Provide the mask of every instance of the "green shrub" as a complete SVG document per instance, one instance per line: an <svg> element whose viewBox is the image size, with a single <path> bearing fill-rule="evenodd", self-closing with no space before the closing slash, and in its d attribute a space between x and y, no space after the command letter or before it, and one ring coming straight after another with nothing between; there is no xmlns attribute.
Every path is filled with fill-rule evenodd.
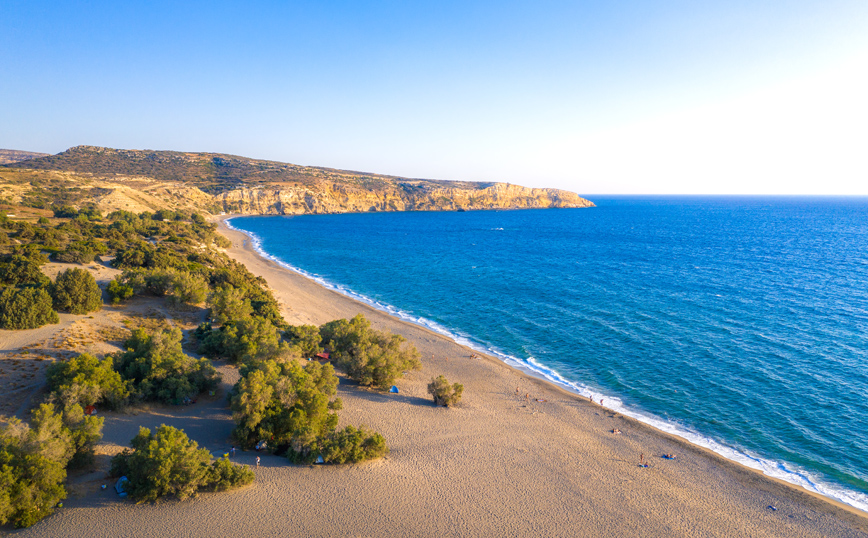
<svg viewBox="0 0 868 538"><path fill-rule="evenodd" d="M137 329L124 344L127 351L115 357L114 366L123 379L131 382L134 395L142 400L156 400L168 403L180 403L187 397L191 398L204 391L215 389L221 376L206 358L196 359L184 354L181 347L182 333L178 328L167 331L160 331L150 336L144 329Z"/></svg>
<svg viewBox="0 0 868 538"><path fill-rule="evenodd" d="M383 457L388 454L388 448L385 439L378 433L367 432L364 428L357 429L347 425L345 429L331 433L318 441L318 449L325 463L341 464L346 463L355 463ZM316 458L312 450L308 462L313 462Z"/></svg>
<svg viewBox="0 0 868 538"><path fill-rule="evenodd" d="M108 294L112 304L118 304L134 296L135 290L132 285L126 284L118 277L109 282L107 289Z"/></svg>
<svg viewBox="0 0 868 538"><path fill-rule="evenodd" d="M449 407L459 403L465 386L458 383L450 385L447 379L442 374L436 378L433 377L427 388L428 393L432 395L435 403L435 405Z"/></svg>
<svg viewBox="0 0 868 538"><path fill-rule="evenodd" d="M215 460L211 465L206 476L207 486L205 488L211 491L224 491L250 484L254 481L255 477L254 472L245 466L234 464L226 456Z"/></svg>
<svg viewBox="0 0 868 538"><path fill-rule="evenodd" d="M43 289L30 288L18 289L9 287L4 289L0 293L0 329L30 329L40 327L46 324L52 324L59 323L59 315L53 310L51 296Z"/></svg>
<svg viewBox="0 0 868 538"><path fill-rule="evenodd" d="M54 306L57 310L69 312L73 314L84 314L99 310L102 304L101 291L93 275L84 269L72 268L59 274L55 282L51 287L51 291L54 302Z"/></svg>
<svg viewBox="0 0 868 538"><path fill-rule="evenodd" d="M323 325L320 329L323 340L327 342L338 365L346 370L347 376L363 385L372 385L384 390L390 387L403 371L420 368L419 354L415 347L410 344L403 346L406 341L402 336L379 331L372 329L369 321L360 314L350 320L336 320Z"/></svg>
<svg viewBox="0 0 868 538"><path fill-rule="evenodd" d="M83 354L64 362L55 362L47 368L47 387L58 401L66 408L76 405L86 406L99 404L103 404L110 408L116 408L123 404L129 395L127 387L119 373L114 370L112 358L99 359L89 354Z"/></svg>

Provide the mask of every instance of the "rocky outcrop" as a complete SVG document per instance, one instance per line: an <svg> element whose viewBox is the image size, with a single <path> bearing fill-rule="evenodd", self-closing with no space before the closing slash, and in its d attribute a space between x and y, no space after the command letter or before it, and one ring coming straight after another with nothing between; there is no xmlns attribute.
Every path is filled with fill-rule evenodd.
<svg viewBox="0 0 868 538"><path fill-rule="evenodd" d="M323 182L314 186L297 185L278 188L263 187L239 188L218 195L216 201L223 205L224 211L249 214L280 215L388 211L443 211L497 209L559 208L571 208L594 207L593 203L571 192L554 189L535 189L502 183L497 183L482 189L454 188L431 188L427 186L404 183L374 190L341 183Z"/></svg>

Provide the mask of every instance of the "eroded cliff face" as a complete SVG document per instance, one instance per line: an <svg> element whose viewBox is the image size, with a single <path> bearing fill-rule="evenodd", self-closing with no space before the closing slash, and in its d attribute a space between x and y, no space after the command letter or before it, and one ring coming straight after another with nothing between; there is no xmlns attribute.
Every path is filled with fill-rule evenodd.
<svg viewBox="0 0 868 538"><path fill-rule="evenodd" d="M569 208L594 207L593 203L571 192L554 189L533 189L499 182L485 189L431 188L409 184L372 190L345 184L324 182L314 186L289 185L280 188L262 187L235 189L216 196L216 201L223 205L224 211L249 214L278 215L387 211L442 211L489 209Z"/></svg>

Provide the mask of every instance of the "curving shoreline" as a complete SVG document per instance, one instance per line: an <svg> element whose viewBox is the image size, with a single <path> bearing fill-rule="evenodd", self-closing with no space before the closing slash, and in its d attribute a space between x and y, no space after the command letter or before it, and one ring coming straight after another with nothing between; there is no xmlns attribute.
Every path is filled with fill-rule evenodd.
<svg viewBox="0 0 868 538"><path fill-rule="evenodd" d="M476 352L492 356L527 375L548 381L577 396L605 402L607 410L627 415L657 429L712 451L725 458L775 478L868 513L865 495L858 490L850 490L840 484L826 480L810 471L790 464L783 460L777 460L734 448L679 423L663 419L637 408L625 405L618 396L588 387L579 380L567 378L533 358L523 360L495 348L489 348L474 341L472 336L453 330L433 321L371 298L321 276L307 272L264 250L261 238L255 232L234 227L233 215L222 220L228 228L248 236L252 247L261 257L274 262L284 268L314 281L324 287L408 323L426 328Z"/></svg>
<svg viewBox="0 0 868 538"><path fill-rule="evenodd" d="M608 409L602 408L553 383L532 376L532 372L518 371L498 359L488 356L485 361L464 361L451 367L457 375L480 375L469 367L484 366L485 376L517 378L521 383L532 385L537 392L542 391L564 398L580 411L581 419L588 420L590 415L598 420L602 414L605 427L583 428L581 434L594 437L596 443L607 444L618 437L609 433L614 423L627 424L620 430L630 429L629 437L639 443L627 443L640 451L643 444L674 447L670 451L687 452L702 462L702 473L711 473L698 479L703 489L724 477L723 483L736 482L751 491L723 488L726 497L753 497L759 492L777 491L775 496L801 507L795 511L825 512L831 517L852 526L857 535L868 532L868 517L857 509L772 477L764 476L760 472L724 458L705 448L696 445ZM439 339L446 341L441 345L468 350L444 336L409 322L390 317L386 313L325 288L307 278L263 257L254 248L245 233L228 228L223 221L232 217L226 215L220 219L220 231L232 240L235 246L228 252L230 256L243 263L255 274L265 277L280 300L288 305L287 319L292 323L323 323L329 315L322 316L291 304L301 290L307 299L319 301L322 306L317 311L323 314L330 312L346 317L362 311L377 325L402 334L415 343L423 352L423 361L427 355L424 344ZM559 443L559 431L551 431L540 444ZM540 411L560 415L562 410L543 409L553 401L545 396L546 403L536 404ZM755 526L757 514L744 513L745 521ZM618 464L607 471L616 476L625 471ZM757 508L773 513L767 507L775 504L762 501ZM653 485L647 493L654 493L661 484L652 478ZM662 468L655 458L655 473ZM291 284L296 289L286 292L285 288ZM621 459L630 457L619 450ZM735 499L729 499L723 503L729 506ZM494 406L497 402L486 402L485 406ZM650 447L644 454L655 453ZM679 466L687 461L679 458ZM423 375L428 375L428 363Z"/></svg>

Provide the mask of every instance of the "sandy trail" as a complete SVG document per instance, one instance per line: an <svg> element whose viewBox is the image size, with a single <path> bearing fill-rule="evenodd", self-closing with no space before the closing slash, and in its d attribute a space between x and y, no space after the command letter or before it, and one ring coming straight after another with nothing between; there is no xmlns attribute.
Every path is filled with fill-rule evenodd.
<svg viewBox="0 0 868 538"><path fill-rule="evenodd" d="M338 395L344 400L341 424L366 425L384 434L392 451L385 460L352 466L294 466L275 456L264 457L254 485L234 493L205 494L192 501L136 506L98 488L104 481L98 474L79 479L80 491L57 515L15 535L40 537L155 536L588 536L804 537L868 535L868 519L864 514L776 481L568 393L548 383L528 377L492 358L470 359L470 351L435 333L397 320L323 288L254 254L243 235L221 227L221 232L234 241L229 254L269 282L291 323L315 323L362 313L376 326L406 335L420 350L424 367L397 382L400 394L384 394L363 389L342 377ZM221 394L188 407L155 408L137 415L107 415L102 452L106 457L127 443L141 425L173 424L183 428L201 445L220 453L228 449L232 422L222 397L237 375L232 367L220 366L225 376ZM434 408L426 392L426 384L439 373L466 386L461 407L451 409ZM237 459L251 464L256 453L244 451ZM650 461L650 468L638 467L640 453ZM661 458L664 453L677 453L676 462ZM621 435L609 433L619 427Z"/></svg>

